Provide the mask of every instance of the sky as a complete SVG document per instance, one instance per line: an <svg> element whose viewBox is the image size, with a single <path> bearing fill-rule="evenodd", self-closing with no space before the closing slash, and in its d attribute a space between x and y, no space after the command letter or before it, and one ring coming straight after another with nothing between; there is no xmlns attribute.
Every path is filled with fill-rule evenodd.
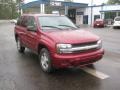
<svg viewBox="0 0 120 90"><path fill-rule="evenodd" d="M105 3L109 0L93 0L93 5L99 5L103 3ZM74 2L85 3L89 3L87 4L91 5L91 0L73 0ZM32 2L33 1L37 1L35 0L25 0L25 3ZM56 0L59 1L64 1L62 0Z"/></svg>

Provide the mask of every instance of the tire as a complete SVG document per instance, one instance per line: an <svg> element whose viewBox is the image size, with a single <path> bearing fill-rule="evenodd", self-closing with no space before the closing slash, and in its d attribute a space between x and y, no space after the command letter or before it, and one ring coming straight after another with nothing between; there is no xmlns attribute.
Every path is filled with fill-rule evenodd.
<svg viewBox="0 0 120 90"><path fill-rule="evenodd" d="M45 48L42 48L39 54L39 60L41 68L43 71L49 73L53 71L53 69L50 55L49 51Z"/></svg>
<svg viewBox="0 0 120 90"><path fill-rule="evenodd" d="M113 29L116 29L115 25L114 27L113 25Z"/></svg>
<svg viewBox="0 0 120 90"><path fill-rule="evenodd" d="M19 38L18 37L16 41L17 44L17 48L18 52L23 53L24 53L25 49L25 47L23 47L21 43Z"/></svg>
<svg viewBox="0 0 120 90"><path fill-rule="evenodd" d="M94 65L95 64L88 64L87 67L92 67L93 69Z"/></svg>

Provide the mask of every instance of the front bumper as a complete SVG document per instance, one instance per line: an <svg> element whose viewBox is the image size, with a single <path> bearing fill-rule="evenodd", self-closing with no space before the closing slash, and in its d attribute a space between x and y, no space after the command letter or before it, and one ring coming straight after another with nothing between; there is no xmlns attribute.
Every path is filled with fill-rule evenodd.
<svg viewBox="0 0 120 90"><path fill-rule="evenodd" d="M113 27L120 27L120 23L115 23L114 22Z"/></svg>
<svg viewBox="0 0 120 90"><path fill-rule="evenodd" d="M52 65L57 68L64 68L77 66L81 66L93 63L99 60L103 57L104 53L104 50L103 49L99 49L99 50L89 52L76 54L55 54L51 55L52 57Z"/></svg>

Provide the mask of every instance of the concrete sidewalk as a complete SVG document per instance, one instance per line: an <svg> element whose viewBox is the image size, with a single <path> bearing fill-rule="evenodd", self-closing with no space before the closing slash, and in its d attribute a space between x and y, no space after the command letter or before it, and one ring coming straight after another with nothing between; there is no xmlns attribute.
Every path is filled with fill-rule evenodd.
<svg viewBox="0 0 120 90"><path fill-rule="evenodd" d="M10 20L0 20L0 24L5 23L10 23Z"/></svg>

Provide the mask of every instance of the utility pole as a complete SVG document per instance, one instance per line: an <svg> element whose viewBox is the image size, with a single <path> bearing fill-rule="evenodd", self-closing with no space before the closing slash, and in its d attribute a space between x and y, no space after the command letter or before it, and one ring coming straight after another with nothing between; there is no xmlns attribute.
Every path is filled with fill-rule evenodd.
<svg viewBox="0 0 120 90"><path fill-rule="evenodd" d="M101 12L102 10L101 15L101 19L105 18L103 16L104 12L103 11L104 3L102 3L101 6Z"/></svg>
<svg viewBox="0 0 120 90"><path fill-rule="evenodd" d="M92 26L93 14L93 0L91 0L91 26Z"/></svg>
<svg viewBox="0 0 120 90"><path fill-rule="evenodd" d="M25 1L23 0L16 0L18 4L18 5L19 17L21 14L21 4Z"/></svg>

